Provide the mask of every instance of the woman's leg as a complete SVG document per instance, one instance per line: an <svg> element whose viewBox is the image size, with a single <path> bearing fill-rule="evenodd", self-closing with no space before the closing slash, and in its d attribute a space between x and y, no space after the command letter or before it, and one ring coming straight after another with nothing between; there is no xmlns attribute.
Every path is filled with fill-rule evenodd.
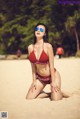
<svg viewBox="0 0 80 119"><path fill-rule="evenodd" d="M40 96L39 95L44 88L46 84L45 84L41 82L39 82L41 81L37 79L35 83L36 87L33 86L33 82L31 85L26 97L26 99L34 99L38 97L36 96Z"/></svg>
<svg viewBox="0 0 80 119"><path fill-rule="evenodd" d="M63 95L63 93L61 91L61 78L59 72L56 70L54 75L55 79L54 79L56 86L57 87L52 87L51 85L51 100L58 100L62 99Z"/></svg>
<svg viewBox="0 0 80 119"><path fill-rule="evenodd" d="M67 94L62 92L61 91L61 79L60 75L58 71L55 71L55 78L56 86L56 90L55 87L51 87L51 92L49 93L44 92L43 90L46 85L46 84L41 82L41 81L37 79L36 82L36 88L32 86L34 85L32 84L27 94L26 99L31 99L40 98L44 98L51 97L51 100L59 100L63 98L63 97L67 98L70 97L70 93L69 96L67 92Z"/></svg>
<svg viewBox="0 0 80 119"><path fill-rule="evenodd" d="M51 92L49 93L47 93L43 91L36 97L39 98L50 98L51 94Z"/></svg>

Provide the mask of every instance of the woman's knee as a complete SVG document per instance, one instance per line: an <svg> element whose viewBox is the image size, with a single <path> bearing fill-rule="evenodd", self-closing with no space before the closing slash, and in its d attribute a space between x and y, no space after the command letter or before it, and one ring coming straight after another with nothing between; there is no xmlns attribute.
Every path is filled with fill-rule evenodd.
<svg viewBox="0 0 80 119"><path fill-rule="evenodd" d="M62 99L62 94L61 90L59 86L55 86L57 87L51 87L51 100L56 100L54 101Z"/></svg>
<svg viewBox="0 0 80 119"><path fill-rule="evenodd" d="M26 99L35 99L36 97L36 88L31 85L30 90L29 88L28 92L26 96Z"/></svg>
<svg viewBox="0 0 80 119"><path fill-rule="evenodd" d="M63 97L62 93L60 92L56 93L51 93L51 100L57 101L62 99Z"/></svg>
<svg viewBox="0 0 80 119"><path fill-rule="evenodd" d="M35 99L35 98L27 96L26 99L28 100Z"/></svg>
<svg viewBox="0 0 80 119"><path fill-rule="evenodd" d="M37 89L33 90L32 89L30 90L29 90L27 94L26 99L35 99L38 94L37 95L37 91L34 91Z"/></svg>

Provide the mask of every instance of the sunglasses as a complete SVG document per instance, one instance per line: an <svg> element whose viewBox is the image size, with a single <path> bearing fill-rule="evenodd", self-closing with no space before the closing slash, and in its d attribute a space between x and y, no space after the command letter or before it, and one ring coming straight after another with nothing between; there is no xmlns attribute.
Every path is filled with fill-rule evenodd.
<svg viewBox="0 0 80 119"><path fill-rule="evenodd" d="M45 29L36 27L35 30L36 31L40 30L38 31L43 32L45 31L43 30Z"/></svg>

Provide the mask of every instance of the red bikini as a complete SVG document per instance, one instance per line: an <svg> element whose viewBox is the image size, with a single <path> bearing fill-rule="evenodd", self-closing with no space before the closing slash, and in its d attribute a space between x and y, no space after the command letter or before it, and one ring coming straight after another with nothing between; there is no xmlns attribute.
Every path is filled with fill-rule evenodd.
<svg viewBox="0 0 80 119"><path fill-rule="evenodd" d="M29 61L30 59L31 63L38 64L44 64L48 63L49 59L48 55L45 53L44 49L43 49L41 54L39 60L37 59L35 53L34 52L34 48L33 50L29 56Z"/></svg>
<svg viewBox="0 0 80 119"><path fill-rule="evenodd" d="M39 60L37 59L34 51L34 47L33 46L33 51L30 53L29 58L30 62L34 64L45 64L49 62L49 58L47 54L46 54L44 50L44 46L43 44L43 49L41 54ZM52 76L42 76L37 73L36 74L36 78L40 80L42 82L48 84L50 84L51 80L50 81L51 77Z"/></svg>

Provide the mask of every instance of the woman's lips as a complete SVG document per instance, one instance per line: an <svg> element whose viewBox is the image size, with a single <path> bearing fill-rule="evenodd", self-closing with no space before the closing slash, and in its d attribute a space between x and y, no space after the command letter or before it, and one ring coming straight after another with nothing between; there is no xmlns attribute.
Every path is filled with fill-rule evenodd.
<svg viewBox="0 0 80 119"><path fill-rule="evenodd" d="M37 33L37 35L40 35L40 33Z"/></svg>

